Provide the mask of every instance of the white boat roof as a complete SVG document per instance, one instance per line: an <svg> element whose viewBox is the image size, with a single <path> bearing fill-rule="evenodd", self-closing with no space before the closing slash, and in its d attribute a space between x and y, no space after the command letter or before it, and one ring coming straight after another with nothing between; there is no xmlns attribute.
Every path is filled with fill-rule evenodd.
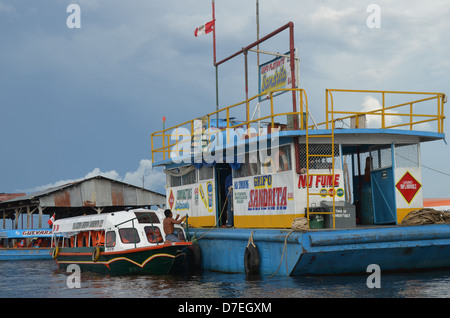
<svg viewBox="0 0 450 318"><path fill-rule="evenodd" d="M100 214L88 215L66 218L56 220L53 225L53 233L74 234L83 231L93 231L111 229L115 228L118 225L132 226L132 219L137 225L136 213L143 213L155 214L159 220L153 217L152 218L153 223L159 224L163 213L162 211L142 209L131 209L133 210L115 212Z"/></svg>

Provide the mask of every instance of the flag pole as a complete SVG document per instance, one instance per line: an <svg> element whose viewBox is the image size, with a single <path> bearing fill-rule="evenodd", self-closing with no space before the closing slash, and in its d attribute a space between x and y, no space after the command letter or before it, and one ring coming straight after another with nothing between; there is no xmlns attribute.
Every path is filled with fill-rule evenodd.
<svg viewBox="0 0 450 318"><path fill-rule="evenodd" d="M215 2L216 1L212 0L212 20L214 21L213 36L213 58L214 66L216 63L216 45L215 30L216 26L215 21Z"/></svg>
<svg viewBox="0 0 450 318"><path fill-rule="evenodd" d="M212 18L214 22L213 35L213 63L215 67L215 72L216 92L216 125L218 128L219 124L219 117L218 113L219 107L218 86L218 66L216 62L216 33L215 12L215 0L212 0Z"/></svg>
<svg viewBox="0 0 450 318"><path fill-rule="evenodd" d="M256 0L256 20L257 42L258 40L259 41L259 0ZM259 42L258 42L257 46L257 51L258 49L257 56L257 63L258 73L259 71Z"/></svg>

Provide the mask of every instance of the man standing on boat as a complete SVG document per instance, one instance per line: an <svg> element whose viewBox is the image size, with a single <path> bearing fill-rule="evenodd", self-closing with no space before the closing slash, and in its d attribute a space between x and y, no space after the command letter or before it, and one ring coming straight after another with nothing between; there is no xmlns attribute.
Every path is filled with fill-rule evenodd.
<svg viewBox="0 0 450 318"><path fill-rule="evenodd" d="M163 225L164 231L166 234L166 241L177 242L181 242L181 240L175 235L174 234L174 224L179 224L185 220L186 216L187 215L183 216L179 221L178 219L179 215L177 215L176 219L173 219L173 215L170 209L165 209L164 213L166 217L163 221Z"/></svg>
<svg viewBox="0 0 450 318"><path fill-rule="evenodd" d="M229 227L233 227L234 222L233 217L233 191L232 180L232 176L231 174L226 178L225 183L225 190L227 193L227 217L226 226Z"/></svg>

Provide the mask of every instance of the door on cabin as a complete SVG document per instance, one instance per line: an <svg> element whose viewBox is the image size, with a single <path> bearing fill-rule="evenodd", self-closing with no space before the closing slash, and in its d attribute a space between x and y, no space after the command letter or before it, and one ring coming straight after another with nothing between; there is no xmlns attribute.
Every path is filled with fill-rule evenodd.
<svg viewBox="0 0 450 318"><path fill-rule="evenodd" d="M216 216L218 221L217 223L219 227L224 226L227 222L228 203L229 204L233 203L228 201L227 194L226 181L228 176L231 176L232 171L230 165L225 163L216 164L216 194L217 202L216 209L217 207Z"/></svg>
<svg viewBox="0 0 450 318"><path fill-rule="evenodd" d="M389 224L396 223L397 217L396 209L395 192L392 153L393 153L391 145L384 145L382 146L371 147L369 160L371 160L371 170L370 174L371 182L373 206L374 224Z"/></svg>

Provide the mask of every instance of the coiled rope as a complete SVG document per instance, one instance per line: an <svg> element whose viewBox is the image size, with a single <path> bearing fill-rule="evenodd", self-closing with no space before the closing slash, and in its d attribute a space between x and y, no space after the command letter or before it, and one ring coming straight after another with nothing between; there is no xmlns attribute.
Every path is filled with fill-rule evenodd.
<svg viewBox="0 0 450 318"><path fill-rule="evenodd" d="M401 223L401 225L414 225L437 224L450 224L450 213L430 208L425 208L412 211L405 217Z"/></svg>

